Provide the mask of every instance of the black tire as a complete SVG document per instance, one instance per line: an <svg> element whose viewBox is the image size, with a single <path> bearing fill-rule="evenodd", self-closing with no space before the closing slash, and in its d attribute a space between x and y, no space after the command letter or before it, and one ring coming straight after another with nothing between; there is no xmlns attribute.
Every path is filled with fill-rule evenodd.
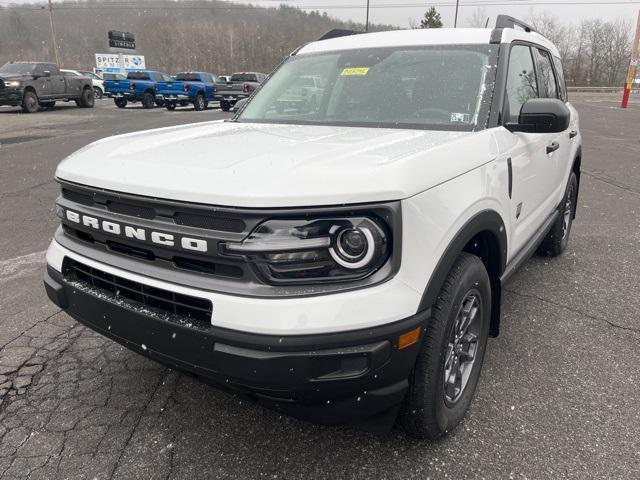
<svg viewBox="0 0 640 480"><path fill-rule="evenodd" d="M171 111L175 110L176 106L176 103L172 102L166 102L165 107L167 110Z"/></svg>
<svg viewBox="0 0 640 480"><path fill-rule="evenodd" d="M36 113L39 109L39 101L37 96L35 92L31 90L24 91L21 107L24 113Z"/></svg>
<svg viewBox="0 0 640 480"><path fill-rule="evenodd" d="M538 253L545 256L557 256L563 253L568 245L572 224L575 214L578 189L578 184L576 174L572 171L569 178L563 199L559 207L559 215L547 235L538 248Z"/></svg>
<svg viewBox="0 0 640 480"><path fill-rule="evenodd" d="M399 418L401 424L408 435L423 439L435 439L454 429L462 420L472 400L482 367L490 323L491 311L491 287L489 277L482 261L474 255L461 253L448 275L432 310L432 315L426 326L417 360L409 380L410 384ZM456 382L448 384L450 388L445 388L447 365L451 366L449 379L462 379L459 388ZM473 360L466 360L464 346L473 354ZM466 329L463 328L466 309L470 320ZM463 372L459 377L452 372L458 372L455 365L462 365ZM466 332L459 341L456 333ZM459 363L454 360L460 356Z"/></svg>
<svg viewBox="0 0 640 480"><path fill-rule="evenodd" d="M197 111L201 111L205 109L206 107L206 103L203 95L201 94L197 94L195 99L194 102L194 109Z"/></svg>
<svg viewBox="0 0 640 480"><path fill-rule="evenodd" d="M231 106L229 102L225 100L221 100L220 103L220 107L222 111L227 112L230 110Z"/></svg>
<svg viewBox="0 0 640 480"><path fill-rule="evenodd" d="M103 97L103 92L99 87L95 86L93 87L94 93L94 97L97 99L102 99Z"/></svg>
<svg viewBox="0 0 640 480"><path fill-rule="evenodd" d="M95 104L95 100L94 93L93 89L86 87L83 91L80 97L76 102L77 106L81 108L93 108Z"/></svg>
<svg viewBox="0 0 640 480"><path fill-rule="evenodd" d="M120 108L125 108L128 102L127 101L125 98L120 98L114 98L114 102L117 107Z"/></svg>
<svg viewBox="0 0 640 480"><path fill-rule="evenodd" d="M155 105L155 100L153 94L147 92L143 94L142 99L142 104L143 108L148 109L152 109Z"/></svg>

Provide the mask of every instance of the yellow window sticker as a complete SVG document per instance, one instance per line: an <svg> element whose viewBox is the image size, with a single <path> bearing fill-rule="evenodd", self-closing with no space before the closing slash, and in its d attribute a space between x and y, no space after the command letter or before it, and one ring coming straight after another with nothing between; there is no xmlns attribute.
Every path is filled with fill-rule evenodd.
<svg viewBox="0 0 640 480"><path fill-rule="evenodd" d="M344 68L341 73L341 76L362 76L367 75L368 71L369 71L369 67L350 67L348 68Z"/></svg>

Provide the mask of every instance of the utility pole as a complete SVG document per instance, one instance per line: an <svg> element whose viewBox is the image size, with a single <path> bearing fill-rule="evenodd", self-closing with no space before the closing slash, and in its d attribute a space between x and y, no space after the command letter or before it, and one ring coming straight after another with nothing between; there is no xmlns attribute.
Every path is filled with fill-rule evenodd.
<svg viewBox="0 0 640 480"><path fill-rule="evenodd" d="M367 0L366 15L365 32L368 32L369 22L369 6L370 0Z"/></svg>
<svg viewBox="0 0 640 480"><path fill-rule="evenodd" d="M628 102L636 75L638 65L640 62L640 10L638 16L635 35L632 47L631 56L622 100L621 104L621 108L627 108Z"/></svg>
<svg viewBox="0 0 640 480"><path fill-rule="evenodd" d="M54 26L53 13L52 0L48 0L48 5L50 21L52 40L56 64L58 68L61 66L60 64L58 51L55 30Z"/></svg>
<svg viewBox="0 0 640 480"><path fill-rule="evenodd" d="M457 28L457 22L459 6L459 0L456 0L455 16L454 21L454 28Z"/></svg>

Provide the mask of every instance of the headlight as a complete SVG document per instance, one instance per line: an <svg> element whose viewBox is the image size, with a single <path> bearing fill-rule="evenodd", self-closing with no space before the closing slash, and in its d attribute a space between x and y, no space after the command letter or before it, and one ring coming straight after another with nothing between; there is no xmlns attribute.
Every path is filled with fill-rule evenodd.
<svg viewBox="0 0 640 480"><path fill-rule="evenodd" d="M21 83L20 81L9 81L4 84L8 87L14 87L12 88L18 87L22 84Z"/></svg>
<svg viewBox="0 0 640 480"><path fill-rule="evenodd" d="M304 219L279 219L269 220L261 224L241 243L224 243L222 254L244 256L267 282L273 284L315 283L356 280L361 279L379 270L390 257L392 242L390 230L382 220L368 216Z"/></svg>

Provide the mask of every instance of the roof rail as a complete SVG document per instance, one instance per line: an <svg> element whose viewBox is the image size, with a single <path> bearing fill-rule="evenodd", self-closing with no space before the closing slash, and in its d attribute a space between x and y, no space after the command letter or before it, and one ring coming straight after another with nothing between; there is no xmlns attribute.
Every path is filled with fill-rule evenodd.
<svg viewBox="0 0 640 480"><path fill-rule="evenodd" d="M358 34L363 32L344 29L332 29L321 36L318 41L347 36Z"/></svg>
<svg viewBox="0 0 640 480"><path fill-rule="evenodd" d="M537 32L534 27L522 21L510 16L506 15L498 15L496 21L495 28L514 28L517 26L522 28L526 32Z"/></svg>

